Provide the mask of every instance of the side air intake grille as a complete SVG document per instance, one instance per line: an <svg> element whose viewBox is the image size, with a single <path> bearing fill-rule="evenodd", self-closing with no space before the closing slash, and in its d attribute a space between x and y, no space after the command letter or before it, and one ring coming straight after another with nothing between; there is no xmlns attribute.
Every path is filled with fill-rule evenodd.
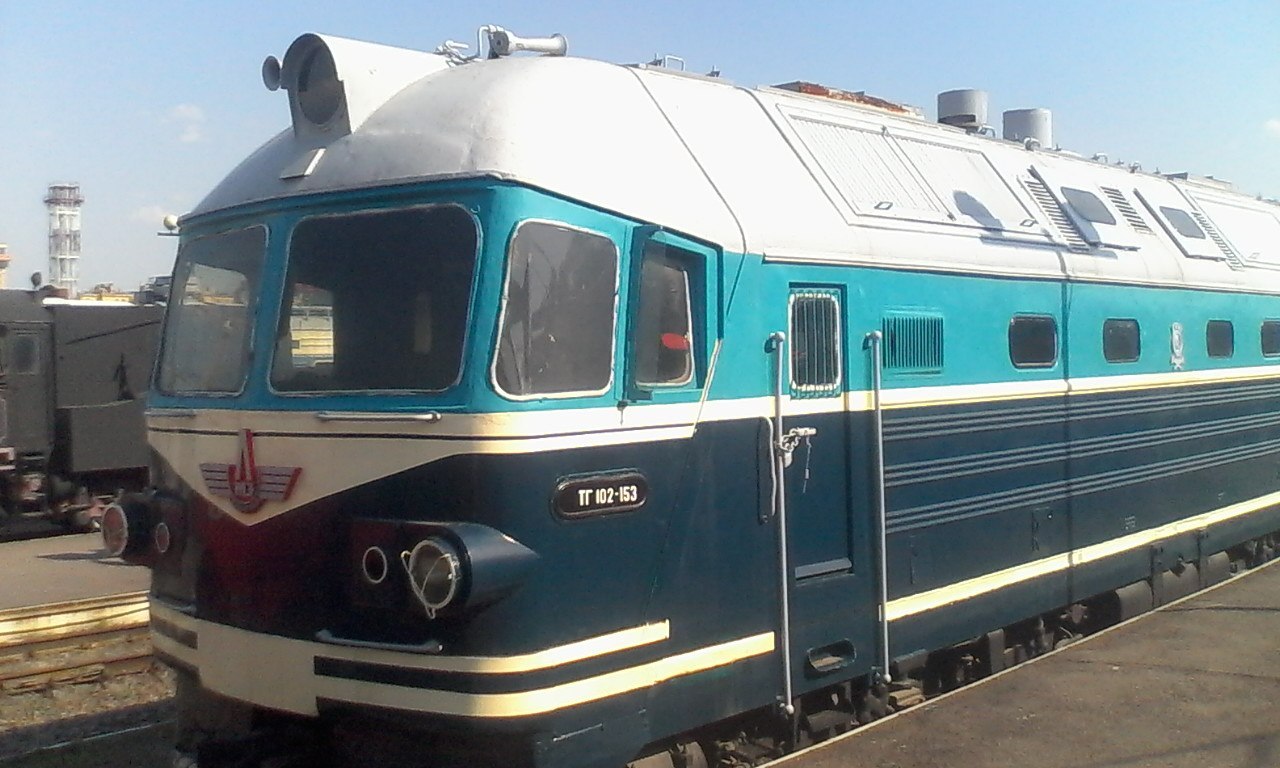
<svg viewBox="0 0 1280 768"><path fill-rule="evenodd" d="M892 314L882 318L882 329L884 340L882 351L882 362L886 370L920 373L941 372L943 365L943 317L935 315L913 314Z"/></svg>
<svg viewBox="0 0 1280 768"><path fill-rule="evenodd" d="M1090 248L1068 216L1043 182L1030 177L1021 177L1021 181L1038 206L1061 234L1072 251L1088 251Z"/></svg>
<svg viewBox="0 0 1280 768"><path fill-rule="evenodd" d="M1192 210L1191 214L1197 222L1219 249L1232 269L1243 270L1246 266L1235 251L1207 217L1199 211Z"/></svg>
<svg viewBox="0 0 1280 768"><path fill-rule="evenodd" d="M1100 188L1135 231L1147 234L1154 234L1154 232L1128 200L1121 190L1104 186Z"/></svg>

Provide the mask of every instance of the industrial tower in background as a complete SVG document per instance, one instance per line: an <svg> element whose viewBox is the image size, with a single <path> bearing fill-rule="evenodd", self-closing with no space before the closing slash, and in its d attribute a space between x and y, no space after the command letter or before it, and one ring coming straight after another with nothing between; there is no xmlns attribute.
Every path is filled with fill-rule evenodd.
<svg viewBox="0 0 1280 768"><path fill-rule="evenodd" d="M45 201L49 215L49 265L47 282L56 288L63 290L70 299L77 295L78 268L81 251L81 207L84 201L78 183L50 184Z"/></svg>

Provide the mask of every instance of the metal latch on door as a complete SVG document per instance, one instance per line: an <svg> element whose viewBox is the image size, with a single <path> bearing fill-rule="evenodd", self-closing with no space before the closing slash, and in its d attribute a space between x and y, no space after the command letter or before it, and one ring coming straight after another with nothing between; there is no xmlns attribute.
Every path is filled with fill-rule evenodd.
<svg viewBox="0 0 1280 768"><path fill-rule="evenodd" d="M789 467L793 460L793 453L803 440L809 446L809 438L817 434L816 428L810 427L793 427L779 438L776 448L781 455L784 467Z"/></svg>

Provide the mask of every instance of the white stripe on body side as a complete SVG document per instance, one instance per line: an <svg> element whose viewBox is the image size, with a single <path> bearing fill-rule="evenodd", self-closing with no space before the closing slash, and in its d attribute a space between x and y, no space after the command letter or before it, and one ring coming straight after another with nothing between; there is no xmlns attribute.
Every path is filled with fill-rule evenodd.
<svg viewBox="0 0 1280 768"><path fill-rule="evenodd" d="M522 454L578 448L684 440L692 438L696 423L772 417L775 404L770 396L686 403L478 414L444 413L438 421L388 421L385 414L371 414L371 421L322 421L315 412L204 410L182 419L166 418L160 410L148 415L149 443L186 483L202 492L207 492L199 464L236 461L240 430L254 431L259 460L268 465L304 468L288 501L271 501L250 515L238 511L228 499L205 494L209 502L246 525L258 524L295 507L398 472L452 456L472 454ZM942 405L991 403L1055 396L1158 389L1179 386L1280 379L1280 367L1263 367L1058 380L885 389L882 398L885 409L898 410ZM783 398L786 417L871 410L872 392L854 391L828 398ZM343 435L343 440L322 440L323 435Z"/></svg>
<svg viewBox="0 0 1280 768"><path fill-rule="evenodd" d="M698 673L773 652L775 645L774 632L765 632L663 657L653 661L544 688L518 692L478 694L375 683L318 675L314 670L317 657L424 670L497 674L555 668L578 661L668 640L669 622L661 621L518 656L502 657L452 657L343 646L267 635L193 618L153 599L152 613L180 630L195 633L198 649L189 648L157 632L152 632L157 649L198 671L203 684L211 690L244 701L304 715L317 715L317 698L430 713L485 718L514 717L545 713L641 689L677 677Z"/></svg>

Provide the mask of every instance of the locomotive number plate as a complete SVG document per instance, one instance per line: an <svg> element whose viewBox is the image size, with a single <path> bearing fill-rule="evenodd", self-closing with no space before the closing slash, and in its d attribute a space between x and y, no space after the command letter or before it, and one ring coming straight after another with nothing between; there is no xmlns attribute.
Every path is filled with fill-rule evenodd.
<svg viewBox="0 0 1280 768"><path fill-rule="evenodd" d="M614 472L563 478L556 487L553 498L553 507L558 515L573 518L630 511L641 507L647 500L648 486L646 477L635 471Z"/></svg>

